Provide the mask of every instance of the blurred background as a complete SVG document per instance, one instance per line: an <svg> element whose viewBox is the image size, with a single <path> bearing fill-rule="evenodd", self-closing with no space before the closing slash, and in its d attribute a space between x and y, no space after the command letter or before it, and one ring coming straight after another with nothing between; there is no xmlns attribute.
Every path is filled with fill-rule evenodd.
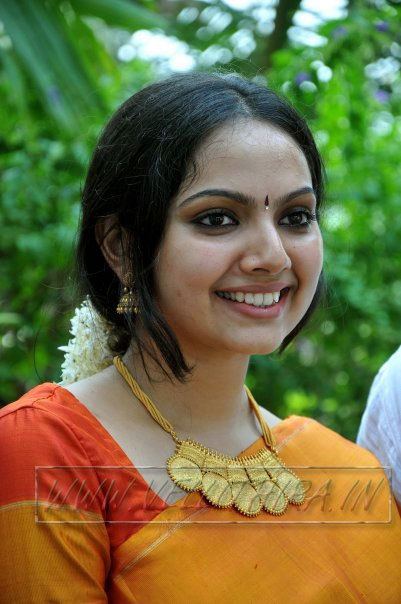
<svg viewBox="0 0 401 604"><path fill-rule="evenodd" d="M0 0L1 235L0 240L0 405L8 403L42 381L59 381L63 353L56 348L68 342L71 316L76 305L70 275L81 192L90 155L102 126L121 102L146 84L175 72L227 70L241 73L286 95L309 121L326 164L329 181L322 228L325 244L325 267L330 296L309 325L283 355L253 356L247 382L259 402L281 417L296 414L311 416L354 440L372 379L380 366L401 343L401 75L401 2L358 0L194 0L187 2L176 0Z"/></svg>

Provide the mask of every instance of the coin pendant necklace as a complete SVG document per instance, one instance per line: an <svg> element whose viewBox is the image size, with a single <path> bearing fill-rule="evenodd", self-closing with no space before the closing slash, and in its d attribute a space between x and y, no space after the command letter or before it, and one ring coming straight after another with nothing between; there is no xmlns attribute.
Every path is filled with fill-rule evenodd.
<svg viewBox="0 0 401 604"><path fill-rule="evenodd" d="M262 416L258 405L248 387L244 384L250 405L258 420L263 434L264 446L252 456L229 456L209 448L200 443L189 438L183 440L178 437L173 427L160 413L151 400L141 388L126 366L120 355L113 357L114 366L129 385L134 395L141 401L152 417L161 427L171 435L176 444L175 452L167 459L166 468L171 480L179 487L187 492L200 492L211 505L220 508L233 508L243 515L251 517L256 516L263 510L274 515L284 515L289 503L300 506L305 500L305 493L301 480L285 464L278 456L273 434Z"/></svg>

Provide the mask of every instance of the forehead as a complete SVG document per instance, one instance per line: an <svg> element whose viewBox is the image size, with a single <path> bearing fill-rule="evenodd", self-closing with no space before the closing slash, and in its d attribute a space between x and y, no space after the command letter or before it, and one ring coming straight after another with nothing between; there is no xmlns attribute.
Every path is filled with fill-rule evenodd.
<svg viewBox="0 0 401 604"><path fill-rule="evenodd" d="M311 185L311 176L305 156L290 135L267 123L251 120L241 120L221 127L213 132L198 149L195 155L195 161L198 168L197 178L185 191L192 191L202 185L225 186L229 185L238 190L251 193L256 197L264 198L267 192L272 196L282 194L301 186Z"/></svg>

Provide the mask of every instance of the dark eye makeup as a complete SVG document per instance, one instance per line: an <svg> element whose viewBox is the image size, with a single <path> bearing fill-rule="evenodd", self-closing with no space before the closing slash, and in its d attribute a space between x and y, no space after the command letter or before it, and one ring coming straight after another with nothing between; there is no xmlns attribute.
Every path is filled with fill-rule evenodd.
<svg viewBox="0 0 401 604"><path fill-rule="evenodd" d="M192 223L202 228L211 229L225 229L239 224L238 219L230 212L222 208L214 208L202 214L192 221ZM296 208L280 220L279 224L294 229L304 229L310 226L313 221L317 221L317 216L309 210L305 208ZM229 218L232 222L224 223L225 218ZM209 225L201 221L209 220ZM289 222L283 222L283 220L287 220L288 218Z"/></svg>

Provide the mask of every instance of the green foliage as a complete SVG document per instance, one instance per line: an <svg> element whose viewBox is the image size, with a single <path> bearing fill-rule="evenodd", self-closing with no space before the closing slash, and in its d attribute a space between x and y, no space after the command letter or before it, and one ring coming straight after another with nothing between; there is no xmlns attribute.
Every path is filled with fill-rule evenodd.
<svg viewBox="0 0 401 604"><path fill-rule="evenodd" d="M68 340L69 319L75 303L68 281L79 210L79 198L88 160L98 132L110 113L127 96L155 77L154 67L137 59L127 64L120 63L102 40L98 27L87 16L102 17L108 25L121 27L125 21L130 31L152 25L150 19L189 45L201 69L208 68L204 53L212 46L225 59L210 68L234 69L266 81L289 98L308 119L326 163L329 180L326 205L322 215L328 297L308 327L282 356L253 357L247 381L259 402L278 415L309 414L348 437L354 439L374 373L400 343L401 256L398 249L401 235L400 189L401 82L399 64L401 56L400 7L384 2L353 2L347 18L323 24L318 33L328 39L325 45L313 47L293 42L266 57L270 37L260 31L260 13L250 10L241 13L216 2L208 16L216 19L216 10L225 15L227 26L220 30L205 26L205 8L184 19L181 3L170 3L169 15L156 15L153 3L109 2L89 0L56 3L31 2L22 17L15 3L5 1L2 16L6 34L0 41L2 70L0 76L2 136L0 165L3 172L0 251L3 260L0 276L1 297L0 320L0 377L2 402L13 400L42 380L59 380L62 357L57 348ZM232 35L242 28L254 34L255 46L248 59L233 50ZM28 29L37 25L39 14L43 33L41 46Z"/></svg>
<svg viewBox="0 0 401 604"><path fill-rule="evenodd" d="M1 302L0 311L0 379L1 387L0 404L13 400L38 383L47 380L59 381L62 357L57 348L68 340L69 321L75 302L70 280L75 237L79 216L80 193L88 161L98 134L108 116L121 101L154 77L151 66L137 60L129 66L121 66L96 39L94 33L77 14L68 14L63 26L68 35L58 42L67 56L80 56L83 60L61 73L56 60L50 66L49 50L43 49L38 59L52 90L56 82L61 94L51 100L58 109L48 107L49 89L37 82L36 73L29 73L27 52L21 62L15 47L2 52L3 68L0 74L2 136L0 140L2 181L0 225L3 235L0 241L0 255L7 260L1 264L0 279ZM42 10L48 10L47 29L51 32L54 16L62 22L62 14L55 5L44 5ZM73 80L88 83L90 93L69 87L73 70L79 74ZM15 23L24 32L28 26L26 15ZM94 97L100 101L93 105Z"/></svg>

